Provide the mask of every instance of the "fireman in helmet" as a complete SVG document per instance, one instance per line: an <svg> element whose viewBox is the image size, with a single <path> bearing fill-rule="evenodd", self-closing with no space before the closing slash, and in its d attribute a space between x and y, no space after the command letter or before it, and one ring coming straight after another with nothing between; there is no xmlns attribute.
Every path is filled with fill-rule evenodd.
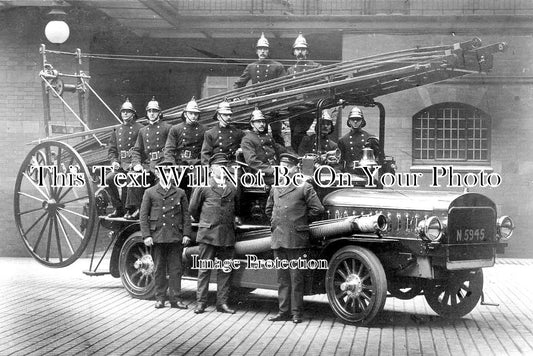
<svg viewBox="0 0 533 356"><path fill-rule="evenodd" d="M322 110L322 117L319 122L319 125L315 125L315 134L308 136L306 135L301 142L298 151L298 155L302 156L308 153L322 154L326 152L333 151L337 149L337 144L333 140L329 138L329 135L334 132L334 125L331 117L327 110ZM320 125L320 149L317 149L317 136L319 127Z"/></svg>
<svg viewBox="0 0 533 356"><path fill-rule="evenodd" d="M205 132L201 152L201 165L208 165L212 156L217 153L224 153L230 161L234 161L236 153L240 146L242 138L244 135L243 131L235 127L232 123L232 111L229 102L225 100L218 104L218 106L214 116L219 123Z"/></svg>
<svg viewBox="0 0 533 356"><path fill-rule="evenodd" d="M161 109L154 96L148 103L146 107L146 113L148 121L148 125L140 129L133 151L133 164L135 172L144 169L149 171L149 182L151 186L155 183L155 177L154 172L157 165L163 161L164 156L163 152L167 138L171 125L162 121L162 116ZM139 219L139 209L142 199L142 194L138 194L133 197L137 208L132 214L124 215L128 219Z"/></svg>
<svg viewBox="0 0 533 356"><path fill-rule="evenodd" d="M114 178L118 172L124 172L132 169L132 150L136 142L139 131L143 126L136 122L137 118L137 112L127 97L120 110L120 116L123 123L116 129L112 133L108 145L108 157L114 170L106 176L107 189L114 211L107 216L113 218L124 216L125 213L133 212L137 207L131 203L126 188L122 188L122 200L117 187L114 182Z"/></svg>
<svg viewBox="0 0 533 356"><path fill-rule="evenodd" d="M250 64L248 64L241 75L234 84L234 88L240 88L245 86L250 81L254 84L285 76L286 72L283 66L280 62L273 60L269 58L270 52L269 43L263 32L256 44L256 53L258 57L258 60ZM272 134L274 140L280 144L284 145L284 141L281 133L282 127L282 122L276 122L271 124Z"/></svg>
<svg viewBox="0 0 533 356"><path fill-rule="evenodd" d="M186 106L182 114L183 122L175 125L171 128L166 141L164 153L165 161L176 165L191 166L200 165L200 159L201 149L206 129L205 126L198 122L200 113L199 106L193 96ZM188 175L184 174L180 187L186 191L188 197L190 197L191 190L188 186Z"/></svg>
<svg viewBox="0 0 533 356"><path fill-rule="evenodd" d="M350 112L348 117L347 124L350 128L350 131L338 141L338 148L340 151L340 161L343 171L352 173L356 173L356 166L363 156L363 150L366 146L372 149L376 158L380 156L380 148L378 138L361 129L367 125L362 111L359 107L354 106Z"/></svg>
<svg viewBox="0 0 533 356"><path fill-rule="evenodd" d="M288 68L287 73L294 77L309 70L317 68L322 65L309 59L308 60L309 52L307 41L304 36L300 33L293 44L293 54L296 59L296 63ZM289 119L289 122L291 130L291 145L295 151L299 151L300 144L305 137L307 131L312 124L315 118L315 114L311 112L309 113L300 115Z"/></svg>
<svg viewBox="0 0 533 356"><path fill-rule="evenodd" d="M273 166L278 164L280 154L285 152L285 147L275 142L272 137L268 132L268 127L267 122L262 112L256 107L250 117L251 130L246 132L241 142L241 146L245 160L249 167L256 171L262 171L265 175L265 183L270 186L274 181L274 170Z"/></svg>

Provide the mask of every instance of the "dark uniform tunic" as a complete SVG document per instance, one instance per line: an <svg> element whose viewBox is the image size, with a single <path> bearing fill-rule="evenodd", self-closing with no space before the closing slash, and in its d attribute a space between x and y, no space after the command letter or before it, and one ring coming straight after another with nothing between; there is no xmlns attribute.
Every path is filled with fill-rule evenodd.
<svg viewBox="0 0 533 356"><path fill-rule="evenodd" d="M377 139L376 137L361 129L356 130L352 130L340 139L338 143L338 147L340 151L341 155L340 162L342 168L343 166L343 171L352 173L357 172L354 168L354 161L360 161L362 157L363 149L367 143L368 139L371 138Z"/></svg>
<svg viewBox="0 0 533 356"><path fill-rule="evenodd" d="M192 194L189 210L192 217L199 222L196 240L199 244L199 260L212 260L216 257L222 260L234 258L235 230L234 220L239 206L239 198L237 189L229 182L223 187L219 187L215 180L211 178L209 187L197 187ZM231 274L218 269L217 274L217 305L226 304L228 299ZM206 304L207 300L211 269L199 269L198 275L197 302Z"/></svg>
<svg viewBox="0 0 533 356"><path fill-rule="evenodd" d="M234 88L244 87L251 80L252 84L259 83L284 76L287 74L282 64L269 58L265 59L261 59L248 65L247 66L241 75L234 84ZM284 146L284 140L281 132L282 130L282 125L280 121L279 122L271 123L272 135L275 141Z"/></svg>
<svg viewBox="0 0 533 356"><path fill-rule="evenodd" d="M140 226L143 239L151 236L154 242L153 253L155 264L155 291L157 300L164 300L167 286L169 290L169 302L177 301L181 289L182 259L182 236L191 236L191 221L188 209L188 200L183 190L172 185L167 191L158 183L145 191L140 210ZM168 268L169 277L168 284L166 277Z"/></svg>
<svg viewBox="0 0 533 356"><path fill-rule="evenodd" d="M308 114L304 114L289 119L289 122L291 130L291 145L295 151L298 151L301 143L313 122L315 118L315 113L309 113ZM311 60L299 60L293 65L289 67L287 71L289 75L296 77L300 74L312 69L317 68L322 65Z"/></svg>
<svg viewBox="0 0 533 356"><path fill-rule="evenodd" d="M306 135L303 139L299 147L298 151L298 155L302 156L307 153L323 153L329 151L335 150L337 148L337 144L332 140L327 137L320 140L321 148L319 152L317 150L316 138L316 134L309 136Z"/></svg>
<svg viewBox="0 0 533 356"><path fill-rule="evenodd" d="M119 163L122 171L131 169L132 163L132 150L136 142L139 131L143 126L135 121L130 121L132 122L122 124L112 132L108 145L108 157L111 164L115 162ZM130 205L127 196L127 189L122 189L122 201L120 198L119 192L113 180L117 172L109 172L106 177L106 182L108 186L107 190L111 200L112 205L117 209L122 209L125 204L127 208Z"/></svg>
<svg viewBox="0 0 533 356"><path fill-rule="evenodd" d="M324 208L311 184L305 182L300 188L293 185L285 187L272 187L266 206L266 214L271 217L272 240L271 247L274 251L274 258L292 260L305 257L306 249L310 246L309 237L309 223L324 213ZM293 316L301 317L303 310L304 278L304 271L297 269L277 269L279 288L278 293L280 313L287 315L292 311Z"/></svg>
<svg viewBox="0 0 533 356"><path fill-rule="evenodd" d="M251 80L253 84L263 82L272 79L280 77L286 75L285 69L282 64L274 60L270 59L262 59L247 65L241 75L234 84L234 88L238 88L243 87Z"/></svg>
<svg viewBox="0 0 533 356"><path fill-rule="evenodd" d="M127 170L129 169L132 161L132 149L135 145L139 131L144 126L134 121L132 122L123 124L113 131L110 138L108 146L108 157L111 163L117 162L120 163L122 169Z"/></svg>
<svg viewBox="0 0 533 356"><path fill-rule="evenodd" d="M165 160L180 165L196 165L200 163L201 149L206 129L204 125L198 123L190 124L184 122L179 124L172 126L167 139L164 152Z"/></svg>
<svg viewBox="0 0 533 356"><path fill-rule="evenodd" d="M165 122L160 121L154 124L150 124L140 129L135 146L133 150L133 165L142 164L144 168L153 171L156 165L162 161L163 161L164 154L163 153L168 134L171 128L171 125Z"/></svg>
<svg viewBox="0 0 533 356"><path fill-rule="evenodd" d="M284 147L274 142L273 138L267 132L263 133L258 133L254 131L247 131L241 142L241 146L246 163L253 169L257 171L260 170L265 173L265 179L267 184L272 184L271 180L273 179L274 169L272 166L279 164L279 155L286 151Z"/></svg>
<svg viewBox="0 0 533 356"><path fill-rule="evenodd" d="M311 60L298 60L296 63L288 68L287 73L294 76L299 73L302 73L308 70L310 70L316 68L321 67L321 64L313 61Z"/></svg>
<svg viewBox="0 0 533 356"><path fill-rule="evenodd" d="M216 153L222 153L226 154L229 160L234 160L236 151L240 146L242 138L244 135L243 131L231 125L222 128L220 125L216 125L205 132L201 152L201 165L208 165L210 158Z"/></svg>

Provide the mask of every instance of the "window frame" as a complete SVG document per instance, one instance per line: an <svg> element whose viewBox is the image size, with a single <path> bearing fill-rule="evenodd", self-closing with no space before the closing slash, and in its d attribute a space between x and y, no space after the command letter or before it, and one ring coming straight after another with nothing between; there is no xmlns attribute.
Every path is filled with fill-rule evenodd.
<svg viewBox="0 0 533 356"><path fill-rule="evenodd" d="M432 105L421 110L412 116L412 126L411 130L412 136L412 163L417 166L438 165L481 166L489 166L491 162L492 118L482 110L469 104L457 102L445 102ZM433 150L433 158L419 158L423 155L421 150ZM469 158L469 151L473 151L474 157L478 154L482 155L486 149L486 159ZM434 130L426 133L432 137L424 138L421 134L417 136L416 130ZM462 117L453 115L453 110L465 111L469 114ZM420 124L426 113L428 122L427 128ZM443 152L445 157L438 157L439 150ZM425 145L420 145L422 139L426 139ZM444 114L447 110L451 110L448 117ZM464 158L460 157L461 150L464 150ZM452 147L442 147L439 142ZM445 135L438 135L439 128ZM486 137L483 137L483 130L487 130ZM464 148L458 147L464 142ZM448 118L449 126L445 126ZM475 130L470 135L469 130ZM452 124L456 120L456 127ZM442 126L438 125L440 119ZM453 137L453 131L457 133ZM463 135L464 141L460 141ZM487 143L483 147L483 141ZM455 141L457 147L453 147ZM433 143L431 148L430 139ZM477 145L475 140L479 141Z"/></svg>

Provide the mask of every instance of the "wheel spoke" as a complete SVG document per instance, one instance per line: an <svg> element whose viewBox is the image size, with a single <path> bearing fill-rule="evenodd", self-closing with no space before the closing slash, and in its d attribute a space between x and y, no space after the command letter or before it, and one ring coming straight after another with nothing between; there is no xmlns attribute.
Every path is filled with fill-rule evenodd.
<svg viewBox="0 0 533 356"><path fill-rule="evenodd" d="M58 214L57 218L57 222L58 222L64 237L67 245L69 248L72 254L74 254L74 250L70 241L67 234L63 224L61 220L61 218Z"/></svg>
<svg viewBox="0 0 533 356"><path fill-rule="evenodd" d="M58 255L61 263L63 261L61 245L60 241L60 237L57 220L58 219L57 216L54 216L53 220L55 229L56 240L58 251Z"/></svg>
<svg viewBox="0 0 533 356"><path fill-rule="evenodd" d="M39 218L40 219L38 219L24 232L25 234L29 233L29 232L33 227L37 225L37 224L43 217L47 215L47 214L46 210Z"/></svg>
<svg viewBox="0 0 533 356"><path fill-rule="evenodd" d="M346 260L344 260L343 263L343 265L345 269L348 276L352 273L351 272L348 265Z"/></svg>
<svg viewBox="0 0 533 356"><path fill-rule="evenodd" d="M44 209L41 207L33 209L31 209L23 212L19 212L18 214L19 216L27 214L33 212L38 211Z"/></svg>
<svg viewBox="0 0 533 356"><path fill-rule="evenodd" d="M340 275L341 275L341 276L345 281L347 278L347 276L339 269L338 268L336 272Z"/></svg>
<svg viewBox="0 0 533 356"><path fill-rule="evenodd" d="M61 203L65 205L76 201L78 201L84 199L89 199L89 197L87 196L83 196L81 197L75 198L68 201L63 202Z"/></svg>
<svg viewBox="0 0 533 356"><path fill-rule="evenodd" d="M80 217L84 219L89 219L89 217L68 209L62 208L58 208L58 210L64 211L69 213Z"/></svg>
<svg viewBox="0 0 533 356"><path fill-rule="evenodd" d="M345 291L341 291L341 292L336 294L336 298L339 300L343 299L347 294L347 292Z"/></svg>
<svg viewBox="0 0 533 356"><path fill-rule="evenodd" d="M60 196L63 188L63 186L60 186L56 191L56 196ZM60 164L60 161L58 157L57 163L57 167L58 173L61 169ZM73 163L74 159L75 158L71 156L71 159L68 166L69 166ZM61 200L61 197L60 199L57 200Z"/></svg>
<svg viewBox="0 0 533 356"><path fill-rule="evenodd" d="M73 187L69 186L67 190L58 198L58 202L59 202L71 191Z"/></svg>
<svg viewBox="0 0 533 356"><path fill-rule="evenodd" d="M360 263L359 269L357 273L357 275L361 276L361 275L363 271L364 266L363 263Z"/></svg>
<svg viewBox="0 0 533 356"><path fill-rule="evenodd" d="M36 200L40 202L45 202L46 200L39 198L36 197L26 193L20 192L18 192L18 194L32 199Z"/></svg>
<svg viewBox="0 0 533 356"><path fill-rule="evenodd" d="M57 211L57 212L66 222L78 235L82 240L84 239L84 235L66 218L61 212Z"/></svg>
<svg viewBox="0 0 533 356"><path fill-rule="evenodd" d="M50 217L48 214L47 217L39 234L39 236L33 247L33 251L35 252L41 240L47 225L48 225L49 219L50 221Z"/></svg>
<svg viewBox="0 0 533 356"><path fill-rule="evenodd" d="M50 222L47 241L46 254L46 261L49 261L50 257L50 250L52 242L51 243L52 231L53 220L54 219L50 218Z"/></svg>
<svg viewBox="0 0 533 356"><path fill-rule="evenodd" d="M48 174L48 181L50 188L50 192L46 187L46 185L44 185L44 186L48 193L51 198L53 197L52 193L56 190L52 187L52 173ZM49 157L48 161L52 162L51 161L51 157L52 157L50 149L50 146L47 146L46 145L45 150L46 157Z"/></svg>
<svg viewBox="0 0 533 356"><path fill-rule="evenodd" d="M30 178L26 172L23 172L23 175L33 186L45 199L45 200L49 200L50 198L50 197L46 195L34 181Z"/></svg>

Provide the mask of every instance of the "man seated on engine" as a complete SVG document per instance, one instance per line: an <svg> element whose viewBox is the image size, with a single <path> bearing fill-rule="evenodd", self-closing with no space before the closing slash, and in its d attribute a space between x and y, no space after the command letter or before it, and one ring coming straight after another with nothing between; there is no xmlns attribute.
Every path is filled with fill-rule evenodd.
<svg viewBox="0 0 533 356"><path fill-rule="evenodd" d="M307 135L303 138L301 143L298 149L298 154L303 157L306 153L323 154L327 152L335 151L337 148L337 143L330 139L329 135L334 132L334 125L331 117L327 110L322 110L322 117L320 120L319 125L315 125L315 133L309 136ZM320 125L320 149L317 149L317 134Z"/></svg>
<svg viewBox="0 0 533 356"><path fill-rule="evenodd" d="M246 132L241 142L241 147L246 163L249 167L255 171L260 171L264 173L264 177L266 185L272 185L274 182L274 170L273 166L279 164L279 155L285 151L285 147L275 142L268 131L267 121L260 110L257 107L252 113L250 119L250 123L252 130Z"/></svg>
<svg viewBox="0 0 533 356"><path fill-rule="evenodd" d="M340 161L342 172L359 173L356 168L363 157L363 148L368 147L374 151L374 157L378 158L380 154L379 142L378 138L361 129L366 126L366 123L362 110L354 105L348 117L347 124L351 129L348 133L339 140L338 144L338 148L340 151Z"/></svg>

